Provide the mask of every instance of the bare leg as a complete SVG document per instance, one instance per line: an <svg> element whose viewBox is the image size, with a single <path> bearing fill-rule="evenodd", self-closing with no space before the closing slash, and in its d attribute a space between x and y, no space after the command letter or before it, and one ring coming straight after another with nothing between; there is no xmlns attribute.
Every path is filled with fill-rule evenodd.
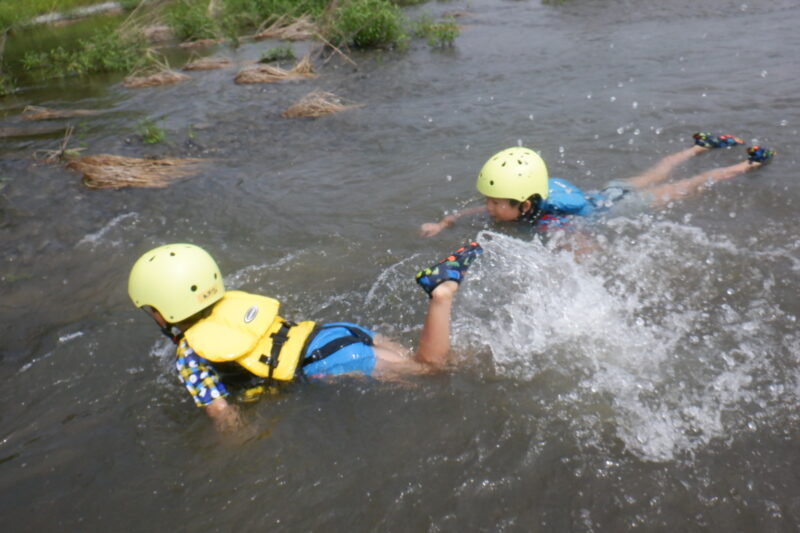
<svg viewBox="0 0 800 533"><path fill-rule="evenodd" d="M663 158L651 168L639 175L625 180L626 183L637 189L643 189L651 187L667 179L671 171L680 164L699 154L704 153L710 149L695 145L691 147L667 156Z"/></svg>
<svg viewBox="0 0 800 533"><path fill-rule="evenodd" d="M415 374L423 374L443 367L449 352L450 316L453 298L459 287L455 281L446 281L432 291L428 306L428 310L417 350L414 359L408 358L408 350L402 346L379 335L376 335L373 349L376 357L376 365L373 371L373 376L379 379L389 380L396 379Z"/></svg>
<svg viewBox="0 0 800 533"><path fill-rule="evenodd" d="M762 165L759 163L750 163L746 160L737 164L704 172L693 177L671 183L659 185L648 190L654 196L653 207L661 207L675 200L681 199L695 194L717 182L732 178L751 170L755 170Z"/></svg>
<svg viewBox="0 0 800 533"><path fill-rule="evenodd" d="M455 281L446 281L432 291L427 314L415 358L419 361L437 368L443 366L449 352L450 318L453 298L459 287Z"/></svg>

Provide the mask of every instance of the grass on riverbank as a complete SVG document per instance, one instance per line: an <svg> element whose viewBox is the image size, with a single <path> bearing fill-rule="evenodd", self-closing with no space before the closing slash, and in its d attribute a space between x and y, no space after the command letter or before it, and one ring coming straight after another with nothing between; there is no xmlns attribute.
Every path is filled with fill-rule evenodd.
<svg viewBox="0 0 800 533"><path fill-rule="evenodd" d="M63 12L79 7L97 4L99 0L3 0L0 3L0 29L4 29L17 24L28 21L37 16L49 13L56 11Z"/></svg>
<svg viewBox="0 0 800 533"><path fill-rule="evenodd" d="M48 51L26 53L21 60L21 66L25 71L37 74L41 78L60 78L75 75L109 72L129 72L140 66L147 58L145 41L137 36L125 36L114 30L99 30L86 38L79 39L76 48L66 49L60 46Z"/></svg>
<svg viewBox="0 0 800 533"><path fill-rule="evenodd" d="M24 77L39 80L108 72L130 73L153 65L155 55L144 36L145 27L158 23L167 23L180 41L227 40L236 47L242 35L257 38L260 32L303 20L302 34L340 48L404 48L411 38L423 38L433 47L451 45L460 30L453 20L436 21L428 14L415 21L407 19L399 6L411 3L423 3L427 0L149 0L117 0L121 5L134 12L121 26L110 26L75 41L44 50L29 50L13 65L0 64L0 96L12 93L14 81L8 71L16 71ZM3 0L0 4L0 23L15 24L53 8L60 11L96 3L100 0ZM4 60L0 46L0 61Z"/></svg>

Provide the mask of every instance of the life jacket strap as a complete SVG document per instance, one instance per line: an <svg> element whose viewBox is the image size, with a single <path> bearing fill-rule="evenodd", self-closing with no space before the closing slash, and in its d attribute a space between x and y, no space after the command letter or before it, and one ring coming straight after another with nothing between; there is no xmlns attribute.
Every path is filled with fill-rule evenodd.
<svg viewBox="0 0 800 533"><path fill-rule="evenodd" d="M274 370L278 365L278 360L280 352L283 346L288 339L288 333L290 329L296 325L296 323L288 321L283 321L279 330L271 334L272 344L269 356L263 354L259 357L259 361L269 367L268 379L272 379Z"/></svg>

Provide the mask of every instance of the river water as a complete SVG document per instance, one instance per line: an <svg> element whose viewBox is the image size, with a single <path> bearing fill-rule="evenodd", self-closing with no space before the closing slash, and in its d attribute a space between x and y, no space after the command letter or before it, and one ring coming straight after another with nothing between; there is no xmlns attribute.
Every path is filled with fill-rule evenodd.
<svg viewBox="0 0 800 533"><path fill-rule="evenodd" d="M296 83L241 86L233 84L234 69L196 73L182 85L128 91L112 77L32 87L2 101L2 128L36 127L28 135L3 138L0 167L1 321L0 509L7 531L193 530L292 531L690 531L787 532L800 528L800 374L798 222L798 66L800 8L795 1L568 1L548 6L535 0L430 3L409 13L459 11L462 31L452 48L437 51L416 43L405 53L354 53L358 68L336 59L317 66L320 78ZM448 372L395 385L359 379L296 386L243 408L252 433L245 439L220 438L175 380L168 343L126 296L128 268L143 251L165 242L195 242L217 256L228 286L277 297L287 318L355 321L414 344L427 300L411 279L416 270L473 237L486 248L456 299L452 336L454 365ZM657 212L618 213L590 226L602 248L583 262L523 234L473 218L429 240L416 236L418 225L478 201L474 180L486 157L505 147L521 144L540 150L552 172L588 189L641 172L663 156L689 145L695 130L731 133L780 151L773 164ZM73 171L31 160L33 151L55 148L67 123L78 127L72 144L92 153L209 158L201 174L164 189L88 190ZM315 88L330 91L364 106L322 119L283 119L279 112ZM20 122L19 113L26 104L102 110L101 115L32 125ZM676 169L676 178L736 162L745 155L742 147L705 153ZM135 127L147 117L168 132L165 144L143 145ZM275 42L217 50L243 64Z"/></svg>

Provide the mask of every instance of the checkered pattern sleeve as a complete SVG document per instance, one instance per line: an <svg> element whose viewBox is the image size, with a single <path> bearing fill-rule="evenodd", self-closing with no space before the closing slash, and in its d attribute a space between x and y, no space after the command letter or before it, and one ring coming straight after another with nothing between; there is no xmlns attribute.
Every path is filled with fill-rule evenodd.
<svg viewBox="0 0 800 533"><path fill-rule="evenodd" d="M208 361L195 353L185 340L182 340L177 349L176 367L180 380L192 396L197 406L204 406L208 405L218 398L227 396L228 392L220 380L216 371Z"/></svg>

